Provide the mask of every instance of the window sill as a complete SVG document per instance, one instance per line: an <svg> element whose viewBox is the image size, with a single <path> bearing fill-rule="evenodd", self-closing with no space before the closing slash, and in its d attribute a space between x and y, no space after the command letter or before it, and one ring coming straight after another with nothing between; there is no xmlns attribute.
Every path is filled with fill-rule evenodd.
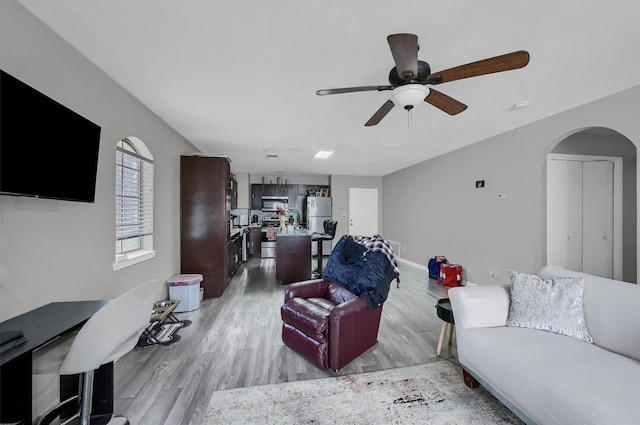
<svg viewBox="0 0 640 425"><path fill-rule="evenodd" d="M118 255L116 260L113 264L113 269L114 271L122 269L139 263L155 257L156 251L145 251L141 250L133 253Z"/></svg>

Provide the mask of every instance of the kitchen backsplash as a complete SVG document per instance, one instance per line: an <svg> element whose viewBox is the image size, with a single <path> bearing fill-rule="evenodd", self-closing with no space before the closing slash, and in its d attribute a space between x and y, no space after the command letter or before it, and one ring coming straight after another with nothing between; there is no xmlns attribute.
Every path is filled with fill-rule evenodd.
<svg viewBox="0 0 640 425"><path fill-rule="evenodd" d="M234 226L245 226L250 224L254 222L253 217L255 214L258 218L258 222L262 222L263 218L268 218L276 216L276 212L264 212L261 210L237 209L231 209L231 215L236 217L233 221ZM295 217L296 210L291 208L288 212L287 217L291 216Z"/></svg>

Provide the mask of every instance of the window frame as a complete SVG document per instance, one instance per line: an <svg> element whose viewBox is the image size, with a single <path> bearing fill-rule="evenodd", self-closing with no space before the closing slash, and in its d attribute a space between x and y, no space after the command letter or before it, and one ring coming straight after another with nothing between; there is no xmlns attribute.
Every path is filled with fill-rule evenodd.
<svg viewBox="0 0 640 425"><path fill-rule="evenodd" d="M154 173L154 164L153 157L142 141L134 137L129 137L121 140L116 144L115 167L116 174L114 182L115 204L114 209L115 215L114 228L115 244L115 260L113 264L113 271L130 266L155 257L155 252L153 244ZM119 161L119 155L129 155L128 160L132 163L139 160L139 175L135 177L135 167L129 168L127 175L139 184L139 195L131 196L131 190L126 196L125 167L126 160ZM138 247L122 253L117 245L128 239L138 239ZM123 207L127 202L136 206L136 210L134 219L123 220ZM126 235L125 223L132 227L131 220L133 220L133 229L130 237L123 237L123 231ZM145 211L152 212L145 217ZM135 230L136 224L139 229Z"/></svg>

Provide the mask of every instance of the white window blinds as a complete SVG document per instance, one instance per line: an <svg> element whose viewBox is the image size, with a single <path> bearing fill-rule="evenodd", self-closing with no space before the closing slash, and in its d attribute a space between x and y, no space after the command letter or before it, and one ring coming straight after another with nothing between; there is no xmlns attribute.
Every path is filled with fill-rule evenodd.
<svg viewBox="0 0 640 425"><path fill-rule="evenodd" d="M149 235L153 233L153 161L117 146L116 157L116 182L115 186L116 194L116 239L121 240Z"/></svg>

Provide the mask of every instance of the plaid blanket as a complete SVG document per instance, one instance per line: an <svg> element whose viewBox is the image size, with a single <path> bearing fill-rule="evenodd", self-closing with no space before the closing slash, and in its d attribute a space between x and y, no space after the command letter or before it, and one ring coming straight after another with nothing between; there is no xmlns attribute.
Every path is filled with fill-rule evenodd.
<svg viewBox="0 0 640 425"><path fill-rule="evenodd" d="M356 235L351 236L355 242L364 245L367 249L367 250L372 252L377 251L383 252L386 256L394 270L398 287L400 282L400 273L393 249L388 242L379 235L375 235L371 237Z"/></svg>

